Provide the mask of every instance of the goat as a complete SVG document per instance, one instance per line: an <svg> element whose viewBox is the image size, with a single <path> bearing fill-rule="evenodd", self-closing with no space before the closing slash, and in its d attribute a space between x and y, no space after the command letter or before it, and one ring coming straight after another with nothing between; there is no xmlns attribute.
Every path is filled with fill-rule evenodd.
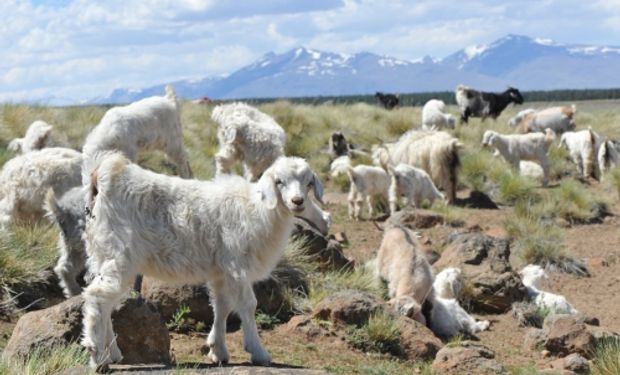
<svg viewBox="0 0 620 375"><path fill-rule="evenodd" d="M620 161L620 157L618 152L613 141L609 140L600 143L597 156L599 168L601 176L618 165Z"/></svg>
<svg viewBox="0 0 620 375"><path fill-rule="evenodd" d="M25 136L22 138L13 139L8 145L8 149L16 153L27 153L35 150L39 150L48 146L52 129L52 126L41 120L37 120L32 123L27 130Z"/></svg>
<svg viewBox="0 0 620 375"><path fill-rule="evenodd" d="M421 208L424 201L427 200L432 204L437 199L444 200L444 195L436 188L428 174L422 169L413 167L409 165L401 163L395 167L388 165L388 172L390 177L389 196L390 213L394 214L397 209L399 197L404 196L407 201L406 205L412 205L417 208Z"/></svg>
<svg viewBox="0 0 620 375"><path fill-rule="evenodd" d="M422 130L439 130L446 128L454 129L455 125L455 118L450 114L445 113L445 104L442 100L432 99L425 103L422 112Z"/></svg>
<svg viewBox="0 0 620 375"><path fill-rule="evenodd" d="M122 355L115 342L111 319L111 311L121 300L138 273L177 283L209 283L214 311L214 323L208 337L209 358L216 363L228 362L229 356L225 342L226 318L233 309L240 315L244 333L244 347L252 356L252 364L270 364L271 356L260 342L254 317L256 305L252 284L267 277L281 257L293 227L293 216L304 212L309 192L312 188L317 199L321 200L323 189L320 180L302 158L280 157L266 170L257 182L252 183L238 176L220 176L209 182L189 180L157 174L140 168L118 153L101 156L86 166L91 177L86 188L91 216L87 221L85 237L90 272L97 275L84 291L83 345L90 352L92 369L106 370L107 364L121 360Z"/></svg>
<svg viewBox="0 0 620 375"><path fill-rule="evenodd" d="M578 311L568 302L564 296L540 290L543 279L549 279L543 268L537 265L530 264L523 268L519 273L520 276L529 296L539 308L548 309L551 314L578 314Z"/></svg>
<svg viewBox="0 0 620 375"><path fill-rule="evenodd" d="M134 162L137 160L139 151L151 149L161 150L177 164L180 177L191 178L192 174L188 159L188 155L184 145L180 113L181 108L173 88L168 84L164 97L157 96L143 99L126 106L112 108L107 111L97 126L88 134L83 149L85 161L93 157L98 153L106 151L120 151L130 160ZM87 185L87 181L83 181L83 185Z"/></svg>
<svg viewBox="0 0 620 375"><path fill-rule="evenodd" d="M359 220L361 216L361 209L363 201L366 201L370 217L374 217L374 206L373 197L382 197L386 203L388 199L388 192L390 180L384 169L378 167L362 165L354 167L348 166L347 173L351 182L350 187L350 191L348 197L348 214L351 219Z"/></svg>
<svg viewBox="0 0 620 375"><path fill-rule="evenodd" d="M517 127L517 132L521 133L538 132L543 132L548 128L552 130L558 135L568 131L574 130L576 126L573 118L576 111L576 107L574 104L571 106L567 106L551 107L526 115Z"/></svg>
<svg viewBox="0 0 620 375"><path fill-rule="evenodd" d="M529 115L536 112L537 111L531 108L530 108L519 111L516 115L509 119L508 124L511 128L515 128Z"/></svg>
<svg viewBox="0 0 620 375"><path fill-rule="evenodd" d="M456 90L456 100L461 112L461 122L468 122L469 117L479 117L483 120L490 116L495 120L510 103L522 104L524 100L518 89L510 87L502 93L498 94L497 93L481 92L463 85L459 85Z"/></svg>
<svg viewBox="0 0 620 375"><path fill-rule="evenodd" d="M332 133L329 139L329 152L332 157L336 158L347 155L348 149L349 151L349 146L343 133L339 131Z"/></svg>
<svg viewBox="0 0 620 375"><path fill-rule="evenodd" d="M600 141L600 137L590 128L576 132L568 131L562 134L558 147L565 147L568 151L572 160L577 166L580 175L582 175L585 179L591 176L598 180L600 176L597 160L597 154Z"/></svg>
<svg viewBox="0 0 620 375"><path fill-rule="evenodd" d="M385 94L381 92L376 92L375 96L383 107L388 110L390 110L399 105L399 97L393 94Z"/></svg>
<svg viewBox="0 0 620 375"><path fill-rule="evenodd" d="M502 156L515 170L519 170L519 165L521 160L534 160L539 162L544 172L543 185L545 186L549 183L550 163L548 153L551 144L555 138L555 135L551 129L547 129L545 134L538 133L522 134L503 135L491 130L487 130L483 135L482 146L493 146Z"/></svg>

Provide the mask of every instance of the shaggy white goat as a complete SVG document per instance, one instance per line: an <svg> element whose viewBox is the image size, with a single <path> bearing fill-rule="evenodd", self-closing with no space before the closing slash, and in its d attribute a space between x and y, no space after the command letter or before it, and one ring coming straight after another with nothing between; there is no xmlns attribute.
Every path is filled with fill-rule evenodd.
<svg viewBox="0 0 620 375"><path fill-rule="evenodd" d="M52 129L52 126L41 120L37 120L32 123L27 130L25 136L22 138L16 138L9 143L8 148L10 150L17 153L26 153L44 148L48 146Z"/></svg>
<svg viewBox="0 0 620 375"><path fill-rule="evenodd" d="M143 99L126 106L112 108L106 112L100 122L87 136L83 149L85 161L96 157L97 153L108 151L120 151L129 159L134 162L137 160L139 151L153 149L161 150L176 163L181 177L190 178L192 174L188 159L188 155L184 145L180 114L181 107L172 86L168 85L166 89L166 95L162 97L158 96ZM83 185L87 185L87 181L83 181Z"/></svg>
<svg viewBox="0 0 620 375"><path fill-rule="evenodd" d="M336 158L331 162L330 167L330 175L333 179L339 176L339 175L347 173L348 169L352 166L350 157L348 155L344 155Z"/></svg>
<svg viewBox="0 0 620 375"><path fill-rule="evenodd" d="M454 129L455 125L455 120L454 116L446 112L446 107L443 101L435 99L432 99L425 103L422 112L422 129L427 130L439 130L443 128L447 128Z"/></svg>
<svg viewBox="0 0 620 375"><path fill-rule="evenodd" d="M243 103L232 103L215 107L211 116L214 121L219 124L218 137L220 149L215 155L216 163L216 175L231 173L231 167L237 161L243 161L247 179L254 181L258 180L264 171L279 157L284 155L286 136L281 126L277 124L273 118L255 108Z"/></svg>
<svg viewBox="0 0 620 375"><path fill-rule="evenodd" d="M386 229L377 256L376 264L377 276L386 281L388 285L388 294L390 298L390 304L401 314L412 318L426 325L426 320L422 312L422 306L432 289L433 275L431 268L413 232L403 227L391 227Z"/></svg>
<svg viewBox="0 0 620 375"><path fill-rule="evenodd" d="M515 128L518 125L529 115L536 112L534 109L530 108L519 111L514 117L513 117L509 119L508 124L511 128Z"/></svg>
<svg viewBox="0 0 620 375"><path fill-rule="evenodd" d="M347 172L351 183L348 198L348 214L351 219L359 220L361 216L361 208L364 201L366 201L370 217L374 217L374 205L373 198L378 197L383 198L386 203L388 199L388 192L390 181L389 177L385 170L379 167L363 165L359 165L355 167L348 167Z"/></svg>
<svg viewBox="0 0 620 375"><path fill-rule="evenodd" d="M615 167L620 161L620 157L618 152L613 141L609 140L600 143L598 151L598 163L601 175L602 175Z"/></svg>
<svg viewBox="0 0 620 375"><path fill-rule="evenodd" d="M39 220L45 215L44 202L48 189L52 189L56 195L61 195L73 187L81 184L80 171L83 159L82 154L74 150L65 148L45 148L17 156L5 163L0 173L0 228L4 228L12 222L31 222Z"/></svg>
<svg viewBox="0 0 620 375"><path fill-rule="evenodd" d="M519 273L521 277L523 285L526 287L529 297L533 299L535 304L540 308L548 309L550 313L557 314L577 314L578 312L566 299L564 296L540 290L543 280L548 279L548 277L542 267L530 264L523 268Z"/></svg>
<svg viewBox="0 0 620 375"><path fill-rule="evenodd" d="M472 334L486 330L490 324L489 320L477 321L462 308L457 299L463 287L463 283L460 269L454 268L446 268L437 275L433 284L433 292L429 295L428 300L432 307L430 311L429 326L434 333L442 337L451 337L461 332Z"/></svg>
<svg viewBox="0 0 620 375"><path fill-rule="evenodd" d="M302 158L279 157L255 184L237 176L220 176L209 182L182 179L154 173L143 169L117 154L103 156L100 162L87 165L87 171L92 171L87 190L91 214L87 221L85 238L90 272L97 275L84 291L83 344L91 354L91 367L104 369L108 363L119 361L122 357L115 340L110 313L130 288L136 275L142 274L176 283L209 283L214 311L214 323L207 340L210 359L217 363L228 362L229 356L225 342L226 318L233 311L237 312L242 322L245 349L252 354L252 363L267 365L272 358L260 342L254 317L257 302L252 287L253 283L268 277L283 253L293 226L293 215L303 212L307 205L309 189L313 189L317 200L321 199L323 189L320 180Z"/></svg>
<svg viewBox="0 0 620 375"><path fill-rule="evenodd" d="M443 189L449 203L453 203L456 198L456 186L458 179L457 175L460 167L460 159L458 151L464 146L458 140L446 132L438 131L409 131L401 136L397 142L373 147L373 164L382 166L386 171L388 165L408 164L422 169L428 173L437 187Z"/></svg>
<svg viewBox="0 0 620 375"><path fill-rule="evenodd" d="M590 127L587 129L575 132L570 131L562 134L558 147L564 146L568 151L572 160L577 166L580 175L581 175L585 178L592 176L598 179L599 177L599 171L597 161L597 155L600 138Z"/></svg>
<svg viewBox="0 0 620 375"><path fill-rule="evenodd" d="M406 200L406 205L413 206L421 209L423 201L428 200L431 204L437 199L444 199L443 194L436 188L428 174L422 169L413 167L409 165L401 163L395 167L388 165L388 171L390 176L389 197L390 213L394 214L398 207L398 201L401 196L404 196Z"/></svg>
<svg viewBox="0 0 620 375"><path fill-rule="evenodd" d="M538 182L542 183L544 179L544 172L541 166L534 162L526 160L521 160L519 163L519 170L521 175L528 177Z"/></svg>
<svg viewBox="0 0 620 375"><path fill-rule="evenodd" d="M491 130L487 130L483 135L482 146L493 146L502 156L515 170L519 170L519 164L521 160L534 160L539 162L544 172L543 185L547 186L549 179L550 163L548 155L548 151L556 135L548 128L544 134L539 133L503 135Z"/></svg>
<svg viewBox="0 0 620 375"><path fill-rule="evenodd" d="M537 111L526 116L518 125L517 130L520 133L539 132L543 132L547 129L551 129L557 134L561 134L564 132L574 130L576 126L573 118L576 111L576 107L574 104L571 106L566 106L552 107Z"/></svg>

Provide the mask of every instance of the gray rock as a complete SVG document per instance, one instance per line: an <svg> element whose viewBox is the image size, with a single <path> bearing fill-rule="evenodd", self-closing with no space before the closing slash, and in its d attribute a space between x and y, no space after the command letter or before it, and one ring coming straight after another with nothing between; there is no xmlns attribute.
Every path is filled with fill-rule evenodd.
<svg viewBox="0 0 620 375"><path fill-rule="evenodd" d="M553 369L570 371L576 374L590 374L590 366L588 360L582 356L576 353L574 353L562 358L558 359L550 363L551 368Z"/></svg>
<svg viewBox="0 0 620 375"><path fill-rule="evenodd" d="M295 225L292 234L292 238L303 240L306 253L318 262L320 271L330 270L351 269L354 263L345 256L343 252L341 243L334 239L330 239L322 234L308 222L300 218L294 218Z"/></svg>
<svg viewBox="0 0 620 375"><path fill-rule="evenodd" d="M470 341L464 341L460 346L452 347L445 346L437 354L435 359L432 364L432 368L435 374L457 375L466 374L475 374L479 375L488 374L508 374L508 372L501 363L494 359L495 355L493 351L481 344Z"/></svg>
<svg viewBox="0 0 620 375"><path fill-rule="evenodd" d="M402 350L404 359L414 362L427 361L434 359L437 353L443 345L440 339L435 336L431 330L424 325L412 319L403 316L399 316L397 322L401 335Z"/></svg>
<svg viewBox="0 0 620 375"><path fill-rule="evenodd" d="M404 209L391 215L386 222L386 227L393 226L404 226L413 230L420 229L428 229L444 223L444 219L442 215L432 211L423 209Z"/></svg>
<svg viewBox="0 0 620 375"><path fill-rule="evenodd" d="M331 321L335 323L360 326L366 323L372 314L383 309L379 301L371 294L352 290L346 290L334 294L327 297L318 304L312 312L312 316L319 319Z"/></svg>

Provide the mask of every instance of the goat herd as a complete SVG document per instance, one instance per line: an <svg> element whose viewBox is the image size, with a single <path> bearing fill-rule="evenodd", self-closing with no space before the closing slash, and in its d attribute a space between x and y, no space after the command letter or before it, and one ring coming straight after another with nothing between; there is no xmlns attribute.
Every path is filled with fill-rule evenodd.
<svg viewBox="0 0 620 375"><path fill-rule="evenodd" d="M293 227L293 216L303 217L327 234L332 216L321 208L323 185L304 159L284 155L286 136L284 130L269 116L242 102L216 106L210 115L218 125L219 151L215 154L216 176L211 182L194 180L183 141L179 101L169 85L164 97L152 97L108 110L86 139L81 152L66 148L48 146L52 127L42 121L34 121L23 138L12 141L8 147L19 155L6 162L0 173L0 230L5 230L13 223L34 222L48 215L60 227L59 258L55 268L66 296L84 295L83 344L91 355L91 367L100 370L122 358L113 330L111 314L139 275L147 275L176 283L209 284L215 319L207 340L210 360L225 363L230 359L225 343L226 317L234 310L241 317L245 347L255 364L270 364L271 356L261 344L254 317L257 302L251 284L268 277L283 253ZM373 197L384 196L392 213L397 210L400 196L406 197L406 204L419 208L424 201L444 200L455 202L461 142L441 128L454 128L456 122L441 100L430 100L423 108L422 130L410 130L397 141L376 146L371 155L376 166L351 165L350 156L363 152L352 147L339 132L329 139L332 177L345 172L350 177L349 216L359 220L364 200L373 216ZM434 276L412 232L402 227L387 228L375 263L376 273L388 282L390 304L401 313L427 324L437 335L450 336L462 331L473 333L486 329L490 322L474 320L456 301L463 284L460 270L449 268ZM613 142L604 141L590 129L574 132L574 106L519 113L509 124L525 134L503 135L487 130L482 143L493 146L517 170L524 159L539 161L545 185L549 178L548 148L557 133L584 175L603 172L619 159ZM483 93L460 85L455 92L463 123L470 117L496 117L511 103L523 103L520 91L512 88L501 94ZM562 297L536 289L545 272L533 266L522 271L523 280L537 303L569 312L575 311ZM160 149L177 165L180 178L150 172L135 164L140 150ZM232 165L239 160L244 164L245 178L231 174ZM76 279L85 269L87 286L83 291ZM432 306L427 313L421 308L426 301Z"/></svg>

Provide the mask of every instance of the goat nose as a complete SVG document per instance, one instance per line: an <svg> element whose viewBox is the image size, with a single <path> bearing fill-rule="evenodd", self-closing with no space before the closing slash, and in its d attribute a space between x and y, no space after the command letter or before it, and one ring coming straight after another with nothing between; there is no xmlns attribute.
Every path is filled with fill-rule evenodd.
<svg viewBox="0 0 620 375"><path fill-rule="evenodd" d="M295 205L299 206L303 204L304 203L304 199L302 197L296 196L297 197L293 197L291 200Z"/></svg>

